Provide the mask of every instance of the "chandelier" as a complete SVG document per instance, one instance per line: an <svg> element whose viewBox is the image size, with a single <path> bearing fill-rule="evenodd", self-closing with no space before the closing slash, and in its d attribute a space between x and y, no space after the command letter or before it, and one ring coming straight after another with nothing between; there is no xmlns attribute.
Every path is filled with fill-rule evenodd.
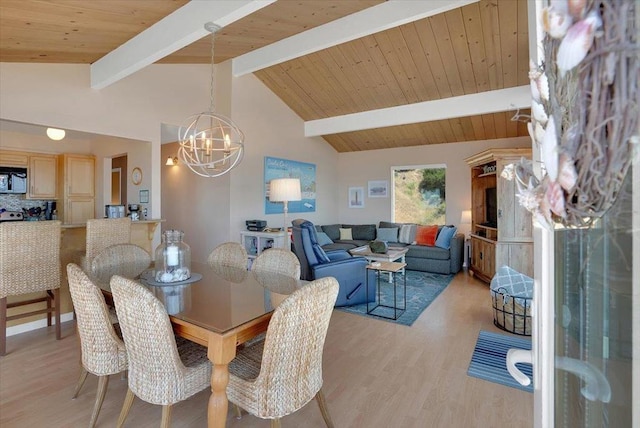
<svg viewBox="0 0 640 428"><path fill-rule="evenodd" d="M244 133L228 118L215 112L214 99L215 74L214 55L214 44L215 34L221 27L208 21L205 25L205 29L211 33L211 74L210 107L209 111L190 116L178 130L179 146L178 154L182 163L188 166L195 174L205 177L217 177L225 174L239 164L242 159L244 151Z"/></svg>

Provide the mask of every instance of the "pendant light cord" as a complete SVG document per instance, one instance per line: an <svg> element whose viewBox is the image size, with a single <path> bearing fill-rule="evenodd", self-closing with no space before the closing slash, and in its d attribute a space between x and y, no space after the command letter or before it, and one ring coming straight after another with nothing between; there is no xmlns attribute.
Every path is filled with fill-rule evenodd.
<svg viewBox="0 0 640 428"><path fill-rule="evenodd" d="M215 37L215 33L218 28L212 27L207 27L208 30L211 31L211 71L210 94L210 112L214 112L215 110L214 96L215 74L214 53ZM216 24L211 24L214 25Z"/></svg>

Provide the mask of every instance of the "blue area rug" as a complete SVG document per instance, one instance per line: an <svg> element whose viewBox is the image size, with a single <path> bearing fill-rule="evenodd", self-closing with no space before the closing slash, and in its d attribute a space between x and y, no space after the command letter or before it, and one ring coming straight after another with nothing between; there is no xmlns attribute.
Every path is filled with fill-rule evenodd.
<svg viewBox="0 0 640 428"><path fill-rule="evenodd" d="M408 326L411 326L420 315L450 283L455 275L444 275L425 272L406 270L407 290L407 294L406 311L396 320L388 319L366 314L366 304L335 308L346 312L366 316L372 318L396 323ZM380 280L381 288L381 300L384 305L393 305L393 285L388 283L386 275L382 275ZM397 289L399 306L402 307L403 291L401 275L397 276ZM388 317L393 315L393 309L379 307L374 312ZM370 308L375 305L370 302Z"/></svg>
<svg viewBox="0 0 640 428"><path fill-rule="evenodd" d="M467 374L481 379L530 392L533 392L533 384L524 386L517 382L508 372L506 365L506 355L509 349L514 348L527 349L531 349L531 340L527 338L494 333L485 331L480 331L478 338ZM515 366L532 379L532 364L519 363Z"/></svg>

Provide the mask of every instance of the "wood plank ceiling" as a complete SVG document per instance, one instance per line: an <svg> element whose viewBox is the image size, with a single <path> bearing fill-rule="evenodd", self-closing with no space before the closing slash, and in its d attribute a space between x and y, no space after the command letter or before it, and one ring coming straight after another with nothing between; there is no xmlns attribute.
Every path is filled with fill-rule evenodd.
<svg viewBox="0 0 640 428"><path fill-rule="evenodd" d="M527 0L481 0L469 5L329 48L257 71L255 75L305 121L371 110L528 85L527 73L529 68ZM56 0L1 0L0 5L0 62L92 63L185 4L188 0ZM229 25L216 34L215 63L225 61L288 37L378 4L384 0L309 0L287 1L281 0ZM522 136L528 135L524 121L512 121L515 110L406 125L372 129L322 136L339 152L343 152ZM164 63L210 63L210 39L206 37L158 61ZM520 113L528 116L529 110Z"/></svg>

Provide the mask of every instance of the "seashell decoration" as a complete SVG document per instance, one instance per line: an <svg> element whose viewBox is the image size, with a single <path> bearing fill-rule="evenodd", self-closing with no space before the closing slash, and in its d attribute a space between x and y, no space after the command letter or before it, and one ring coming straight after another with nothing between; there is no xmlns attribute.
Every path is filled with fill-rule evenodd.
<svg viewBox="0 0 640 428"><path fill-rule="evenodd" d="M602 22L597 11L592 11L586 18L571 26L562 40L558 49L557 58L557 66L562 78L566 72L571 70L579 64L586 56L593 43L594 36L597 29L601 27Z"/></svg>
<svg viewBox="0 0 640 428"><path fill-rule="evenodd" d="M535 120L543 125L547 123L548 119L549 119L542 104L539 103L533 100L532 105L532 114Z"/></svg>
<svg viewBox="0 0 640 428"><path fill-rule="evenodd" d="M565 36L572 23L572 19L568 12L552 5L542 10L542 25L545 31L553 38L559 39Z"/></svg>
<svg viewBox="0 0 640 428"><path fill-rule="evenodd" d="M549 118L542 143L541 152L541 156L545 166L547 173L552 181L556 181L558 173L558 151L557 153L558 143L557 132L554 119L553 117Z"/></svg>
<svg viewBox="0 0 640 428"><path fill-rule="evenodd" d="M562 188L568 192L571 192L574 188L576 184L577 180L577 173L575 167L575 161L565 154L561 154L559 158L559 163L558 182Z"/></svg>

